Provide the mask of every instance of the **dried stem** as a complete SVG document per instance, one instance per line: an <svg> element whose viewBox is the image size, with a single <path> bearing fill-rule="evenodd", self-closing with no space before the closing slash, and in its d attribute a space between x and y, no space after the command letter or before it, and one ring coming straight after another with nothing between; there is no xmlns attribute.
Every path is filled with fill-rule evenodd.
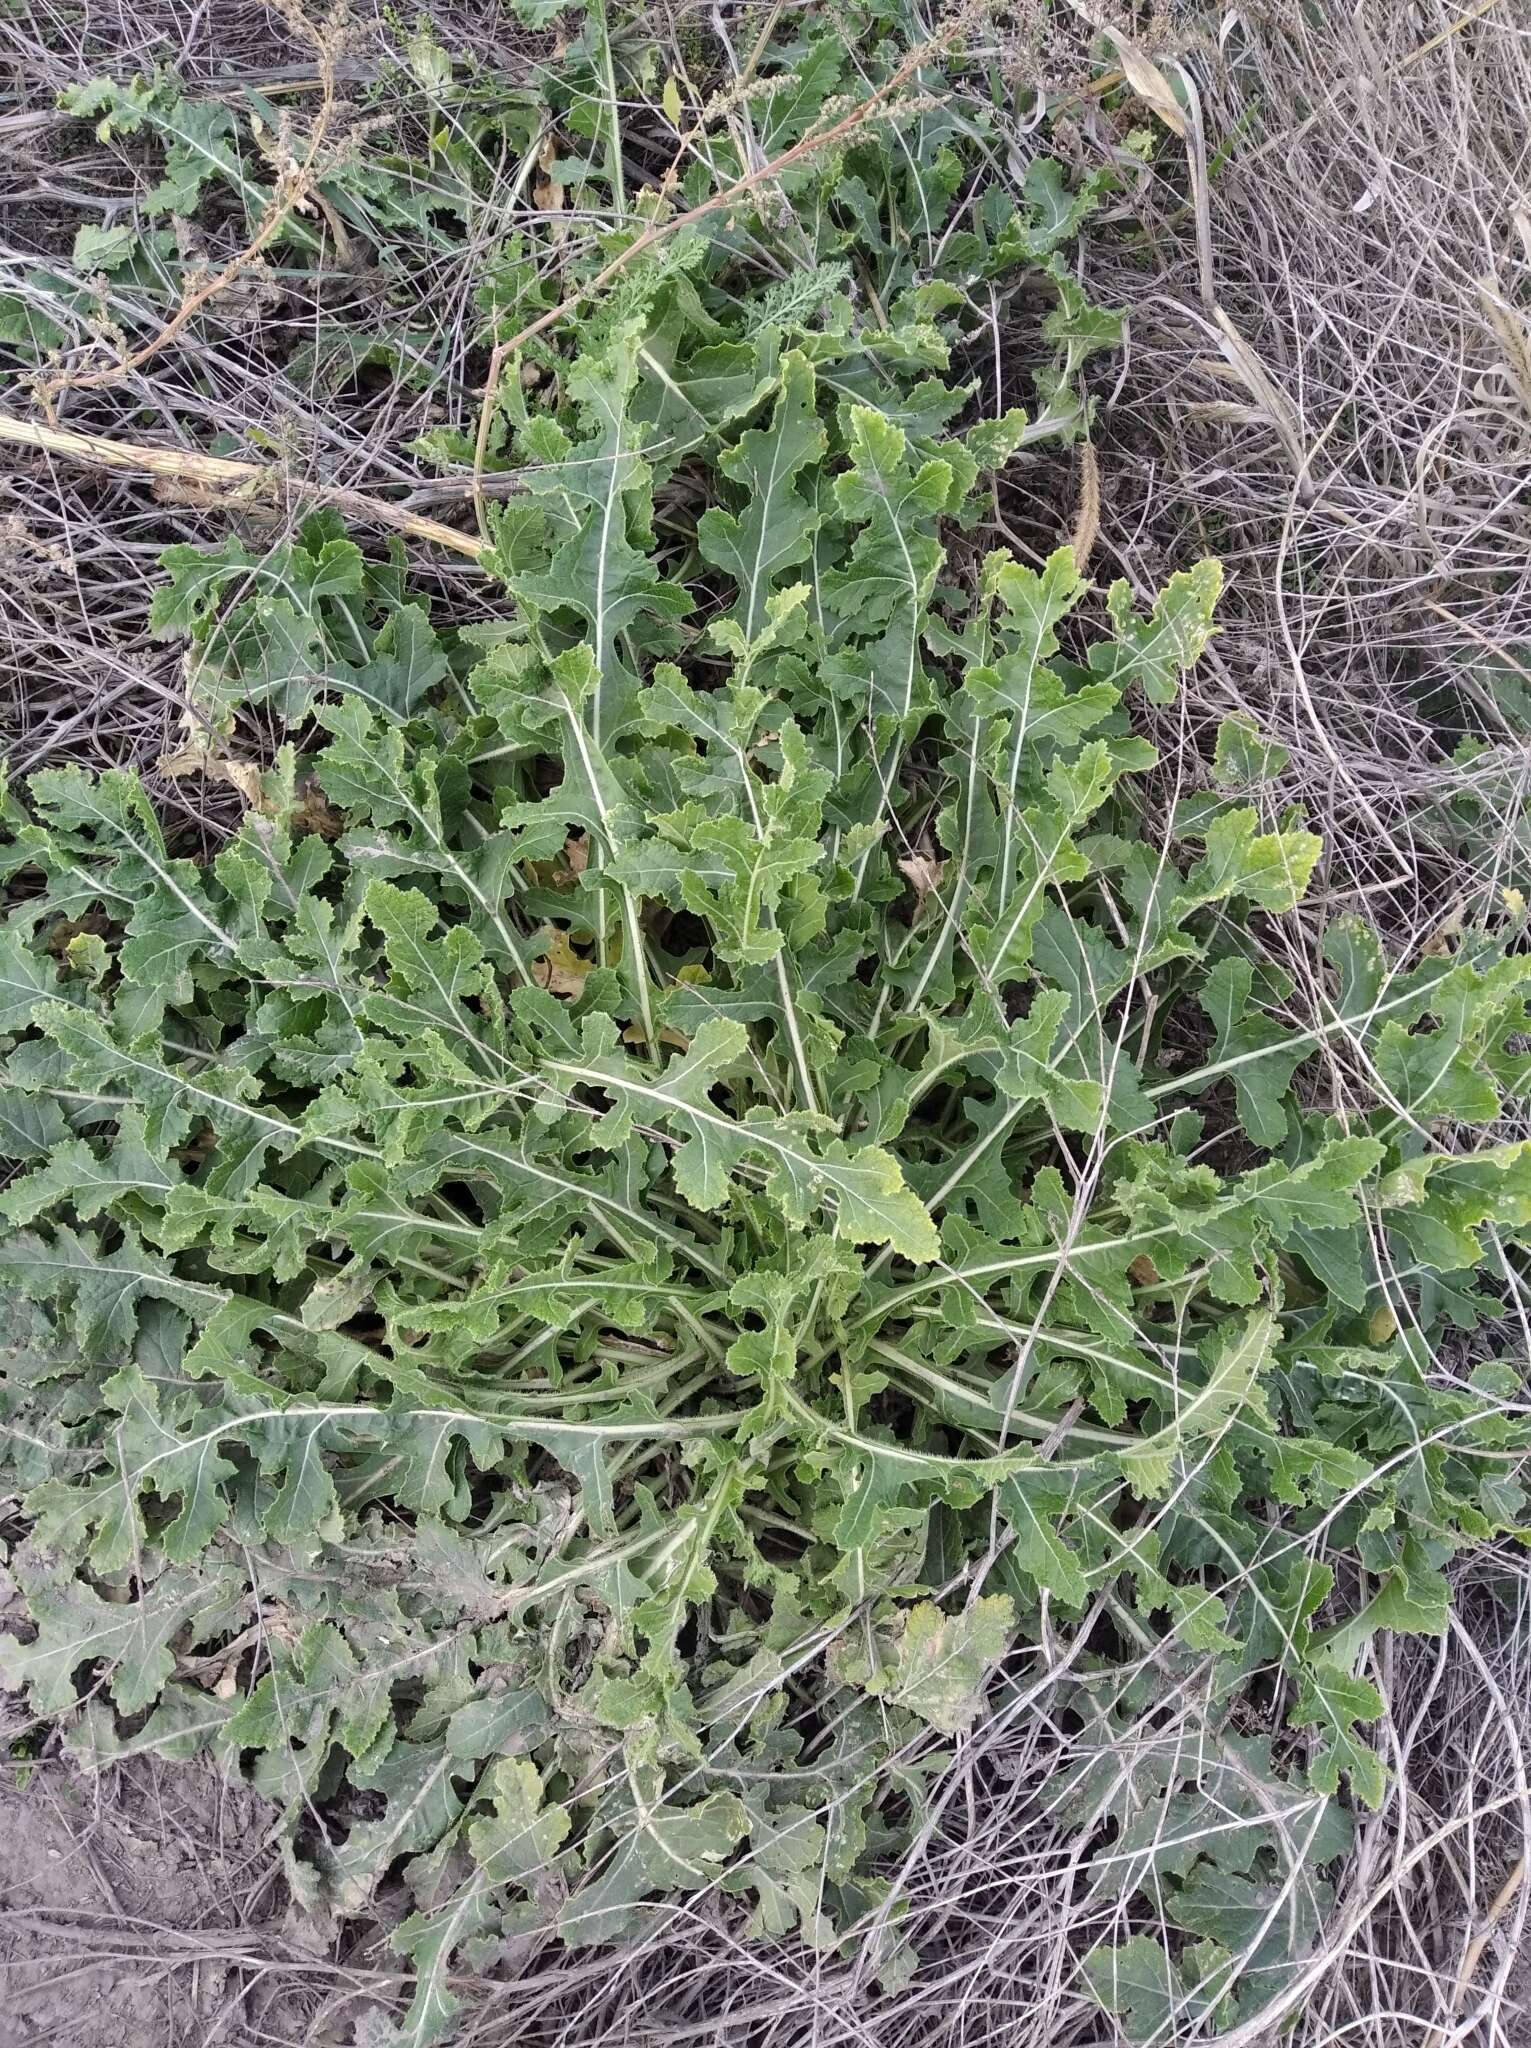
<svg viewBox="0 0 1531 2048"><path fill-rule="evenodd" d="M485 544L475 536L360 492L316 482L297 482L278 467L143 444L128 443L0 415L0 442L10 442L91 467L146 473L190 486L238 494L223 501L232 511L242 502L295 496L340 508L357 518L378 523L478 560L485 551Z"/></svg>

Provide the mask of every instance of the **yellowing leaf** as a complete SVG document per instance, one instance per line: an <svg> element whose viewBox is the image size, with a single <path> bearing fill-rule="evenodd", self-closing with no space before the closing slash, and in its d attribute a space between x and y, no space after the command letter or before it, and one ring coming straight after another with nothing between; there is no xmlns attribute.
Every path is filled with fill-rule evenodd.
<svg viewBox="0 0 1531 2048"><path fill-rule="evenodd" d="M157 765L160 773L174 777L202 776L205 780L226 782L238 791L247 809L272 810L262 791L262 771L257 763L230 758L196 742L190 742L178 750L160 756Z"/></svg>
<svg viewBox="0 0 1531 2048"><path fill-rule="evenodd" d="M1013 1605L1006 1595L985 1596L951 1617L928 1601L914 1607L906 1616L888 1691L889 1697L946 1734L970 1727L982 1704L983 1686L992 1666L1006 1651L1015 1619Z"/></svg>

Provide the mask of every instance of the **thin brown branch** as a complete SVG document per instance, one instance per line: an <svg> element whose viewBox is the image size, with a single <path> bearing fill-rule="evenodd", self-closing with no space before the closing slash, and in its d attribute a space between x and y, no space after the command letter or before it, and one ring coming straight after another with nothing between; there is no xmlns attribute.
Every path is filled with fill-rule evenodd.
<svg viewBox="0 0 1531 2048"><path fill-rule="evenodd" d="M336 61L339 53L343 24L339 15L325 26L311 30L317 53L322 97L302 160L285 165L279 174L273 194L251 239L217 274L183 296L180 306L159 332L130 355L94 371L67 370L37 381L36 391L51 420L55 418L54 401L63 391L102 388L138 371L169 345L204 307L227 290L269 246L293 212L310 197L317 176L319 158L334 117L337 92ZM304 25L295 11L288 17L297 25Z"/></svg>
<svg viewBox="0 0 1531 2048"><path fill-rule="evenodd" d="M814 129L793 146L695 206L649 226L599 270L507 340L496 344L490 359L478 421L473 462L474 504L480 532L487 535L482 475L500 380L506 361L530 341L554 326L575 308L614 280L634 259L673 234L739 202L743 197L819 151L838 143L866 124L925 65L961 32L966 22L961 13L942 30L910 53L885 82L848 113L826 127Z"/></svg>

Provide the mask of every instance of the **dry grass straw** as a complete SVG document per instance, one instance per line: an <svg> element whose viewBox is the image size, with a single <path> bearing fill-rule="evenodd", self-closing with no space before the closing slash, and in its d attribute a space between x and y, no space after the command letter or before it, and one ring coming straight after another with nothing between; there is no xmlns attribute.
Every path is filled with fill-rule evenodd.
<svg viewBox="0 0 1531 2048"><path fill-rule="evenodd" d="M186 503L195 503L203 493L208 507L244 504L252 507L293 495L291 484L278 467L76 433L41 423L0 416L0 443L27 448L84 468L139 472L181 489ZM409 511L391 501L311 480L301 490L307 503L333 506L361 522L379 525L477 560L487 544L472 535Z"/></svg>
<svg viewBox="0 0 1531 2048"><path fill-rule="evenodd" d="M1531 146L1520 110L1531 96L1531 37L1522 8L1365 0L1358 7L1253 6L1198 35L1167 33L1155 54L1196 114L1187 144L1163 147L1133 204L1135 246L1099 251L1094 286L1131 309L1130 373L1107 422L1106 492L1127 572L1147 584L1164 554L1218 553L1230 571L1221 640L1208 670L1207 717L1246 710L1293 751L1292 793L1305 795L1331 839L1330 879L1407 933L1461 892L1481 904L1505 882L1518 849L1507 841L1499 864L1461 861L1440 826L1446 799L1528 776L1523 734L1509 730L1473 670L1487 660L1523 661L1531 629L1531 292ZM1493 751L1470 764L1452 762L1453 727L1478 729Z"/></svg>

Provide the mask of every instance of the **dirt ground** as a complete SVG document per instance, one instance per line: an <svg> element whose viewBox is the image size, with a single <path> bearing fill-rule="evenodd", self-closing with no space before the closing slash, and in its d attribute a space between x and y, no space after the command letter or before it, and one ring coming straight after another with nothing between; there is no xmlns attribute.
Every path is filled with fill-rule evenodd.
<svg viewBox="0 0 1531 2048"><path fill-rule="evenodd" d="M326 1929L290 1909L263 1801L224 1783L211 1767L138 1759L97 1777L58 1762L0 1771L0 2048L274 2048L369 2048L386 2033L383 2008L368 1992L371 1971L337 1963Z"/></svg>

